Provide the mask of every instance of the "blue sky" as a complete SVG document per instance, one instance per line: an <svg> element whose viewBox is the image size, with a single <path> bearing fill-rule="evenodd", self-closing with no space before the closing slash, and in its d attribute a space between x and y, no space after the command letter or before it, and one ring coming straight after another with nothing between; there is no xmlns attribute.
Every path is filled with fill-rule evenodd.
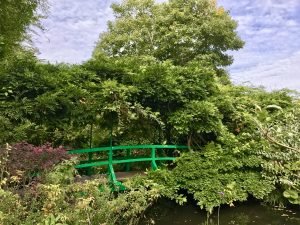
<svg viewBox="0 0 300 225"><path fill-rule="evenodd" d="M246 43L245 47L241 50L237 52L231 52L235 60L233 65L228 68L232 79L235 83L258 86L263 85L269 90L273 89L288 88L300 91L300 0L219 0L219 5L230 11L231 16L239 22L238 33ZM113 16L110 7L111 3L118 0L48 0L50 5L48 17L42 22L46 30L33 38L35 45L40 50L39 58L52 62L80 63L90 58L93 49L100 33L106 30L106 24L108 20L112 20Z"/></svg>

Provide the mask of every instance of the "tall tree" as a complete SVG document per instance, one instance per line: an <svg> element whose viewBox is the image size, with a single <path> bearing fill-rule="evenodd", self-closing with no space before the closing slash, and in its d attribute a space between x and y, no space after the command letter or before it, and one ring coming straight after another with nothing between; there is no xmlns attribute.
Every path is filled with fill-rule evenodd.
<svg viewBox="0 0 300 225"><path fill-rule="evenodd" d="M218 7L215 0L170 0L165 3L157 3L153 0L125 0L121 3L112 5L116 20L108 23L108 31L101 34L100 39L94 52L94 56L101 53L111 56L150 55L161 61L166 60L170 60L177 65L184 65L193 59L202 58L208 59L213 62L215 66L226 66L232 64L232 58L225 52L228 50L238 50L243 46L243 42L238 36L236 32L237 24L222 7Z"/></svg>
<svg viewBox="0 0 300 225"><path fill-rule="evenodd" d="M211 139L217 137L214 133L220 129L220 113L213 103L209 102L211 97L218 94L219 77L227 78L227 73L222 69L232 63L232 58L226 51L231 50L238 50L243 46L243 42L238 36L236 30L237 24L223 8L218 6L215 0L172 0L162 3L157 3L153 0L124 0L119 4L112 5L115 15L115 20L108 23L108 31L101 34L94 52L94 61L103 61L107 57L126 68L127 73L121 82L131 83L139 89L137 99L144 107L148 107L154 112L159 112L160 117L164 124L164 140L168 142L181 142L187 139L192 143L192 137L199 136ZM213 121L211 124L208 120Z"/></svg>

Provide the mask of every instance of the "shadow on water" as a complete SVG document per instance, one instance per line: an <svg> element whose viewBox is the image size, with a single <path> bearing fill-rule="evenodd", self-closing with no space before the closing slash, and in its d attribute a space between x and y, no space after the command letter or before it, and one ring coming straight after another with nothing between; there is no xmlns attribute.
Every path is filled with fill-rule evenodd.
<svg viewBox="0 0 300 225"><path fill-rule="evenodd" d="M191 203L186 204L182 206L177 205L175 202L168 200L162 199L150 209L146 212L145 217L140 221L139 225L300 225L300 208L290 209L277 208L263 205L257 202L248 202L244 204L240 204L234 207L228 207L224 206L220 208L219 224L218 219L217 211L207 219L206 212L202 210L198 207Z"/></svg>

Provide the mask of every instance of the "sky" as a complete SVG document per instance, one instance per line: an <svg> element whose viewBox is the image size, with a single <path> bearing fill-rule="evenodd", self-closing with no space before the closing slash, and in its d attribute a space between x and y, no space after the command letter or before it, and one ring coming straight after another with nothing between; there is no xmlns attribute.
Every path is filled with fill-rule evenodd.
<svg viewBox="0 0 300 225"><path fill-rule="evenodd" d="M294 89L300 91L300 0L219 0L218 4L224 7L239 24L237 31L246 44L243 49L236 52L230 52L234 57L234 63L228 69L234 83L253 86L264 86L268 90L272 90L285 88ZM80 63L89 59L101 32L106 31L107 21L114 18L110 6L112 2L116 2L120 0L48 0L49 4L49 10L47 18L41 21L46 31L41 31L35 36L33 41L39 51L38 58L55 63L65 62L66 63Z"/></svg>

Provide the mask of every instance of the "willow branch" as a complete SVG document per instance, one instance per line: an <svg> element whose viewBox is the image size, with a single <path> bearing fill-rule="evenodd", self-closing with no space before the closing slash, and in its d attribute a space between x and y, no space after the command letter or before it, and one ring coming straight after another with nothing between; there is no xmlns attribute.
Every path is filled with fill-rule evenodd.
<svg viewBox="0 0 300 225"><path fill-rule="evenodd" d="M300 149L294 148L282 143L278 141L274 138L270 136L267 130L263 128L263 127L257 120L253 118L253 121L257 124L263 135L264 136L271 142L282 147L295 151L300 152Z"/></svg>
<svg viewBox="0 0 300 225"><path fill-rule="evenodd" d="M265 135L267 139L275 144L276 144L282 147L292 150L300 152L300 149L294 148L279 142L272 137L265 131Z"/></svg>

